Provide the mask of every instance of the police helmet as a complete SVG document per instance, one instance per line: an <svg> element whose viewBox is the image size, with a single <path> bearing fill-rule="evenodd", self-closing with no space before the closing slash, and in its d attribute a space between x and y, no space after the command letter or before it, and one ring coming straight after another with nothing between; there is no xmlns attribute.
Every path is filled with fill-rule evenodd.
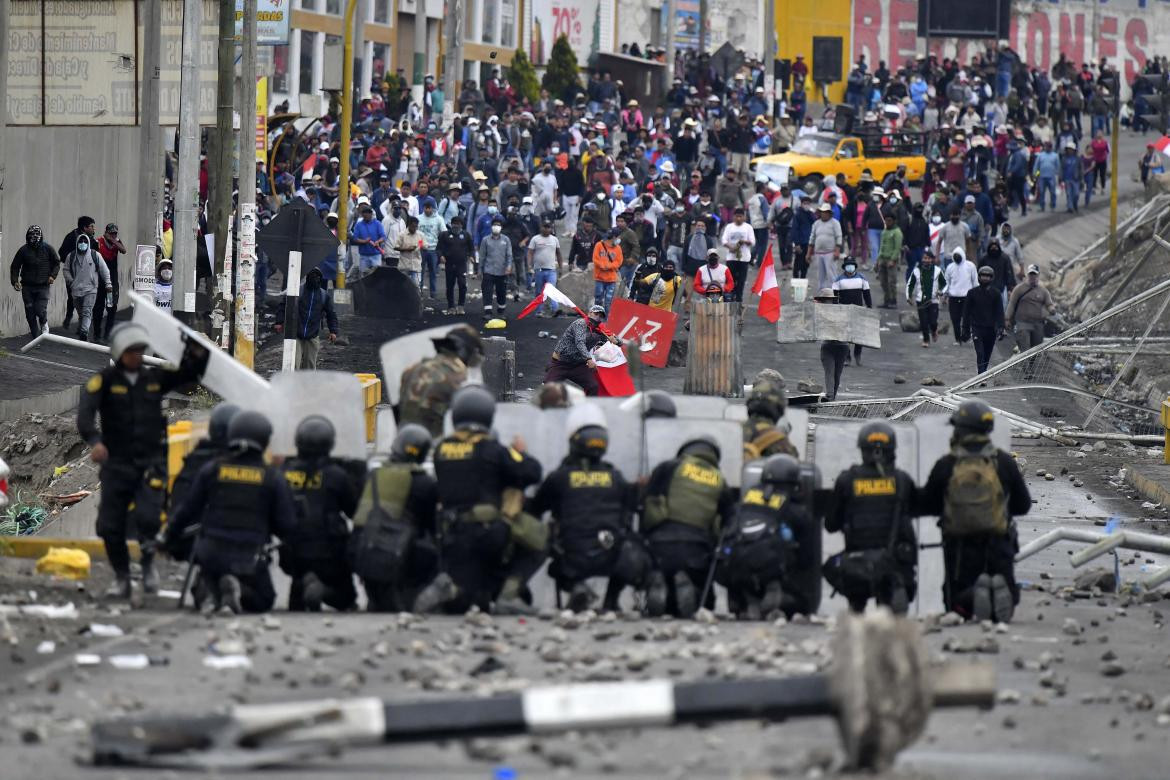
<svg viewBox="0 0 1170 780"><path fill-rule="evenodd" d="M149 337L145 328L140 324L133 322L125 322L118 325L111 331L110 346L111 358L117 363L126 351L134 349L145 349L149 342Z"/></svg>
<svg viewBox="0 0 1170 780"><path fill-rule="evenodd" d="M251 449L262 451L267 448L272 434L272 426L268 419L262 413L252 410L243 410L233 416L228 428L228 444L233 448Z"/></svg>
<svg viewBox="0 0 1170 780"><path fill-rule="evenodd" d="M786 486L799 485L801 478L801 465L797 459L787 454L778 454L770 457L764 462L760 478L761 483L767 485Z"/></svg>
<svg viewBox="0 0 1170 780"><path fill-rule="evenodd" d="M960 404L958 408L954 411L950 419L950 424L957 429L963 429L967 432L990 433L994 426L994 414L987 404L978 400L967 400Z"/></svg>
<svg viewBox="0 0 1170 780"><path fill-rule="evenodd" d="M458 358L468 366L478 365L482 362L484 350L480 335L474 328L464 323L454 327L442 337L435 340L436 349L447 349L455 353Z"/></svg>
<svg viewBox="0 0 1170 780"><path fill-rule="evenodd" d="M295 444L299 457L324 457L329 455L333 448L335 441L335 430L333 425L326 417L319 415L312 415L303 419L298 426L295 433Z"/></svg>
<svg viewBox="0 0 1170 780"><path fill-rule="evenodd" d="M873 422L863 426L859 433L858 440L858 446L862 454L863 462L869 463L878 461L892 462L896 449L896 434L892 426L884 422Z"/></svg>
<svg viewBox="0 0 1170 780"><path fill-rule="evenodd" d="M208 433L211 443L221 447L227 445L229 425L232 419L240 410L237 405L225 402L219 404L212 410L208 425Z"/></svg>
<svg viewBox="0 0 1170 780"><path fill-rule="evenodd" d="M432 439L428 430L419 424L407 424L400 429L392 444L391 453L391 459L396 462L406 462L421 463L426 457L432 444Z"/></svg>
<svg viewBox="0 0 1170 780"><path fill-rule="evenodd" d="M495 407L495 398L490 392L481 386L465 386L456 391L452 399L451 407L452 421L456 428L477 426L490 429L494 415Z"/></svg>
<svg viewBox="0 0 1170 780"><path fill-rule="evenodd" d="M571 451L574 455L599 458L607 452L609 436L607 428L597 425L588 425L582 427L572 434L569 441Z"/></svg>
<svg viewBox="0 0 1170 780"><path fill-rule="evenodd" d="M650 390L645 393L644 404L644 418L677 418L677 409L675 403L668 392L660 390Z"/></svg>
<svg viewBox="0 0 1170 780"><path fill-rule="evenodd" d="M750 392L746 402L747 410L750 415L762 415L775 423L786 411L787 403L786 394L782 385L778 386L770 380L764 379L757 379Z"/></svg>
<svg viewBox="0 0 1170 780"><path fill-rule="evenodd" d="M678 456L691 455L708 461L714 465L718 464L721 458L721 450L715 439L709 435L704 434L695 437L684 443L678 451Z"/></svg>

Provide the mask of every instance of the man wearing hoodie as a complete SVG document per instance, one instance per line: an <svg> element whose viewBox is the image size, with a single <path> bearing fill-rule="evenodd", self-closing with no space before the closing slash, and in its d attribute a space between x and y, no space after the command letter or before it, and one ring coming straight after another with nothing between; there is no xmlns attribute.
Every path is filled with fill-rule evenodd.
<svg viewBox="0 0 1170 780"><path fill-rule="evenodd" d="M952 263L945 268L946 291L955 344L960 345L969 339L969 324L965 318L966 298L969 291L978 285L977 270L973 262L967 260L965 251L961 248L956 248L952 255Z"/></svg>
<svg viewBox="0 0 1170 780"><path fill-rule="evenodd" d="M51 285L59 272L61 263L54 249L44 242L41 228L37 225L30 225L26 232L26 243L17 250L10 267L10 278L13 288L21 293L27 322L30 329L30 335L34 337L48 330L47 311Z"/></svg>
<svg viewBox="0 0 1170 780"><path fill-rule="evenodd" d="M64 262L64 273L67 286L71 291L78 316L79 338L84 341L89 339L90 328L93 320L93 311L100 292L102 300L99 305L104 306L106 295L113 292L109 271L105 262L92 243L92 239L84 232L77 236L73 251L69 253ZM95 340L101 335L95 332Z"/></svg>

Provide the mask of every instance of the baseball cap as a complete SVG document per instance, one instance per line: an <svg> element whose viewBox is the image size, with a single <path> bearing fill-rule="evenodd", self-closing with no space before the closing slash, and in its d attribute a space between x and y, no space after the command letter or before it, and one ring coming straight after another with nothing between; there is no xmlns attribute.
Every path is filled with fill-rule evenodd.
<svg viewBox="0 0 1170 780"><path fill-rule="evenodd" d="M1038 265L1034 264L1030 264L1027 268L1027 274L1039 274L1040 272Z"/></svg>
<svg viewBox="0 0 1170 780"><path fill-rule="evenodd" d="M973 204L977 201L976 200L973 195L967 195L964 199L964 203L969 203Z"/></svg>

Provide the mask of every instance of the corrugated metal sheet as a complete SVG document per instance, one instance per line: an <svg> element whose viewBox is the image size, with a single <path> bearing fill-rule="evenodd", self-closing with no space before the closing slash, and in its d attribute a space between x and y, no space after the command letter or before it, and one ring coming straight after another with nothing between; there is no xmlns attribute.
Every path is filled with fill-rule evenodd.
<svg viewBox="0 0 1170 780"><path fill-rule="evenodd" d="M741 304L701 300L692 300L688 347L687 368L684 390L687 394L742 397L744 384L741 354Z"/></svg>

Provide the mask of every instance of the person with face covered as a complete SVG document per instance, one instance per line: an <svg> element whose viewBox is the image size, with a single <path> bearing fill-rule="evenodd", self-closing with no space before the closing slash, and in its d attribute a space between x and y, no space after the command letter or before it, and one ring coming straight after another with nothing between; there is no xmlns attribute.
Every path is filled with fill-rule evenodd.
<svg viewBox="0 0 1170 780"><path fill-rule="evenodd" d="M323 324L328 330L328 338L331 344L336 341L339 330L338 320L331 296L326 288L324 278L319 268L315 268L309 271L302 283L297 303L298 311L296 336L296 370L316 370L320 345L320 334ZM281 333L283 329L285 303L282 299L281 307L277 319L276 332Z"/></svg>
<svg viewBox="0 0 1170 780"><path fill-rule="evenodd" d="M992 285L1001 295L1005 311L1009 295L1016 285L1016 277L1011 258L1003 252L999 237L993 237L989 239L987 252L979 265L991 268L994 274Z"/></svg>
<svg viewBox="0 0 1170 780"><path fill-rule="evenodd" d="M978 375L985 372L994 353L995 342L1004 335L1004 313L1003 300L1000 292L995 285L995 271L989 266L983 266L978 269L978 285L970 290L964 300L964 312L963 317L970 330L976 353Z"/></svg>
<svg viewBox="0 0 1170 780"><path fill-rule="evenodd" d="M707 261L709 252L716 247L715 237L708 229L708 221L703 218L693 218L691 234L687 241L685 254L683 262L683 272L686 276L691 277L702 268Z"/></svg>
<svg viewBox="0 0 1170 780"><path fill-rule="evenodd" d="M14 289L21 292L25 313L31 336L35 336L48 330L47 309L51 285L60 271L61 262L53 248L43 241L43 234L39 226L31 225L26 232L26 243L17 250L11 265L10 278Z"/></svg>
<svg viewBox="0 0 1170 780"><path fill-rule="evenodd" d="M873 307L872 297L870 284L864 275L859 272L856 259L852 257L845 257L843 264L843 273L832 282L832 289L836 294L838 304L862 306L869 308ZM853 359L856 364L861 367L862 345L854 344L853 349ZM846 364L850 363L848 353L846 359Z"/></svg>
<svg viewBox="0 0 1170 780"><path fill-rule="evenodd" d="M93 240L84 232L77 237L74 249L64 260L64 273L67 285L72 292L75 309L78 315L79 325L78 337L84 341L89 339L95 305L105 306L105 296L113 293L113 287L108 269L104 260L93 245ZM95 332L95 341L101 335ZM101 303L97 303L100 295Z"/></svg>
<svg viewBox="0 0 1170 780"><path fill-rule="evenodd" d="M170 313L173 307L173 265L171 260L163 259L157 263L155 280L153 289L155 306L164 311ZM257 301L262 304L263 300L257 291Z"/></svg>
<svg viewBox="0 0 1170 780"><path fill-rule="evenodd" d="M685 278L677 273L674 260L667 259L661 265L659 271L650 273L641 280L649 290L648 306L664 311L673 311L678 299L685 294Z"/></svg>
<svg viewBox="0 0 1170 780"><path fill-rule="evenodd" d="M964 319L965 305L965 298L969 291L978 285L977 270L973 262L967 259L965 251L961 248L955 250L951 258L952 262L943 270L946 280L946 292L949 312L956 346L965 343L970 337L968 322Z"/></svg>
<svg viewBox="0 0 1170 780"><path fill-rule="evenodd" d="M596 373L596 364L592 357L592 349L608 341L616 345L621 345L617 339L603 330L602 325L606 318L606 312L603 306L596 304L591 306L586 317L576 319L566 329L558 341L546 370L544 383L571 381L581 387L587 395L593 396L599 393L599 383Z"/></svg>
<svg viewBox="0 0 1170 780"><path fill-rule="evenodd" d="M922 344L923 348L929 348L932 341L937 341L939 302L945 295L946 287L946 277L936 263L934 255L930 249L926 249L918 266L914 268L907 282L906 293L907 302L916 306L923 340Z"/></svg>
<svg viewBox="0 0 1170 780"><path fill-rule="evenodd" d="M693 281L693 290L698 297L716 301L729 301L735 286L735 279L730 269L720 261L719 250L711 249L708 253L706 264L696 271Z"/></svg>

